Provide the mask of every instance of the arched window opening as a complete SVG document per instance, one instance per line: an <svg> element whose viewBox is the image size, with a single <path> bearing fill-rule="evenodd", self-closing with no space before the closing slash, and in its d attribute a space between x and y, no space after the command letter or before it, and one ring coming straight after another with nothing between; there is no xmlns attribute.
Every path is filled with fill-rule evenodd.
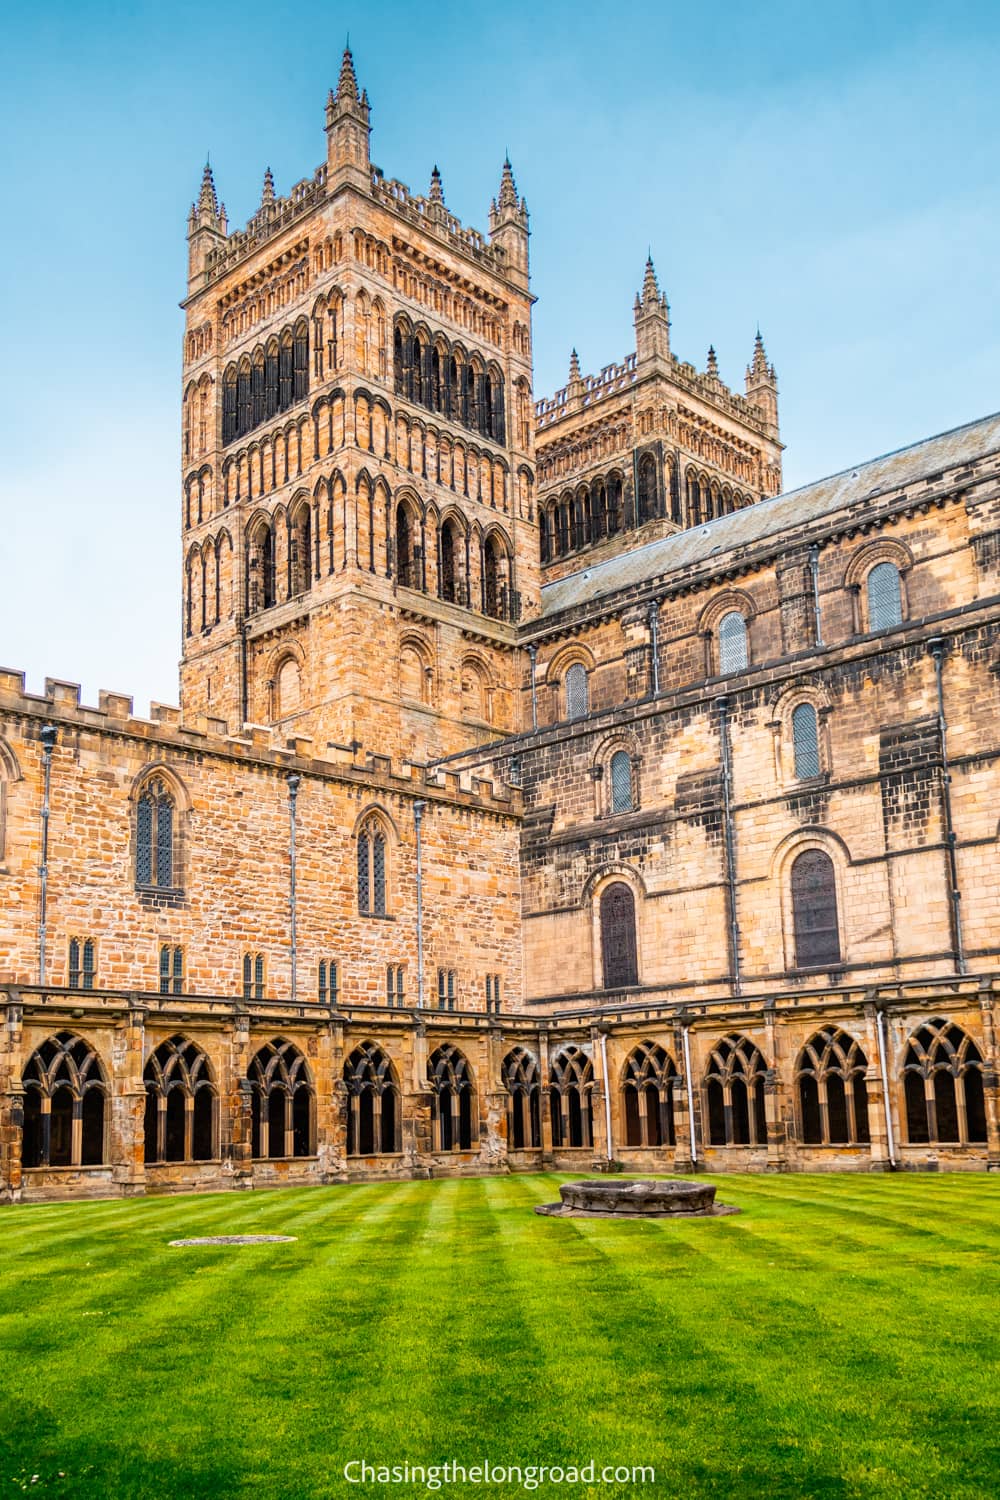
<svg viewBox="0 0 1000 1500"><path fill-rule="evenodd" d="M674 1116L674 1081L677 1076L676 1066L662 1047L647 1040L635 1048L626 1061L622 1083L626 1144L632 1147L649 1147L672 1146L676 1144Z"/></svg>
<svg viewBox="0 0 1000 1500"><path fill-rule="evenodd" d="M567 1046L551 1062L549 1090L553 1148L593 1148L593 1106L592 1097L594 1084L592 1063L583 1051L575 1046Z"/></svg>
<svg viewBox="0 0 1000 1500"><path fill-rule="evenodd" d="M399 1088L394 1069L388 1056L373 1042L365 1042L353 1051L344 1066L344 1079L347 1090L347 1155L354 1156L394 1153L401 1151Z"/></svg>
<svg viewBox="0 0 1000 1500"><path fill-rule="evenodd" d="M465 539L456 521L449 518L442 527L440 545L439 592L441 599L467 607L469 601L465 575L466 571Z"/></svg>
<svg viewBox="0 0 1000 1500"><path fill-rule="evenodd" d="M589 706L588 697L588 681L586 668L580 663L573 663L566 672L565 681L566 717L571 720L583 717L587 714Z"/></svg>
<svg viewBox="0 0 1000 1500"><path fill-rule="evenodd" d="M467 1060L458 1049L449 1044L435 1050L428 1061L427 1074L432 1096L432 1109L433 1149L439 1152L472 1150L474 1105L473 1086Z"/></svg>
<svg viewBox="0 0 1000 1500"><path fill-rule="evenodd" d="M296 325L293 341L293 401L297 402L308 396L309 384L309 370L308 366L309 344L308 323L303 319Z"/></svg>
<svg viewBox="0 0 1000 1500"><path fill-rule="evenodd" d="M278 411L285 411L293 404L293 338L290 330L284 330L279 341L278 362Z"/></svg>
<svg viewBox="0 0 1000 1500"><path fill-rule="evenodd" d="M314 1093L304 1056L293 1043L278 1038L262 1047L252 1059L248 1072L251 1094L252 1154L257 1159L310 1156L315 1153Z"/></svg>
<svg viewBox="0 0 1000 1500"><path fill-rule="evenodd" d="M394 328L393 345L394 390L397 395L405 395L405 379L406 365L403 334L399 326Z"/></svg>
<svg viewBox="0 0 1000 1500"><path fill-rule="evenodd" d="M900 577L898 569L890 562L885 561L877 564L868 574L867 583L868 611L868 625L870 632L901 625L903 617Z"/></svg>
<svg viewBox="0 0 1000 1500"><path fill-rule="evenodd" d="M81 1037L63 1031L46 1041L32 1053L23 1071L24 1099L22 1158L23 1167L76 1167L105 1163L105 1119L107 1103L107 1081L98 1056Z"/></svg>
<svg viewBox="0 0 1000 1500"><path fill-rule="evenodd" d="M607 493L607 530L609 535L617 533L622 529L624 521L623 495L623 484L621 476L617 473L611 475L608 480Z"/></svg>
<svg viewBox="0 0 1000 1500"><path fill-rule="evenodd" d="M541 1147L541 1090L539 1069L536 1059L522 1048L515 1048L505 1058L502 1065L502 1081L508 1096L508 1148L513 1150L534 1149Z"/></svg>
<svg viewBox="0 0 1000 1500"><path fill-rule="evenodd" d="M801 703L794 709L791 722L794 754L795 774L798 779L810 779L820 775L821 768L819 746L818 721L816 709L811 703Z"/></svg>
<svg viewBox="0 0 1000 1500"><path fill-rule="evenodd" d="M370 818L363 826L358 835L357 849L358 905L360 914L371 916L385 916L387 912L387 878L386 839L381 824L374 818Z"/></svg>
<svg viewBox="0 0 1000 1500"><path fill-rule="evenodd" d="M868 1144L870 1137L866 1081L867 1059L857 1041L836 1027L826 1027L811 1038L801 1053L797 1075L802 1142L822 1146Z"/></svg>
<svg viewBox="0 0 1000 1500"><path fill-rule="evenodd" d="M658 514L658 486L655 460L651 454L646 454L639 462L638 473L637 525L641 525Z"/></svg>
<svg viewBox="0 0 1000 1500"><path fill-rule="evenodd" d="M401 502L396 509L395 542L397 577L401 586L416 589L421 586L419 574L419 545L415 542L413 520L409 506L405 502Z"/></svg>
<svg viewBox="0 0 1000 1500"><path fill-rule="evenodd" d="M633 893L628 885L620 880L605 887L600 896L600 921L604 987L607 991L638 985L635 909Z"/></svg>
<svg viewBox="0 0 1000 1500"><path fill-rule="evenodd" d="M509 560L505 549L497 534L493 533L484 544L483 555L483 611L488 617L500 619L507 618L509 613L508 581L509 571Z"/></svg>
<svg viewBox="0 0 1000 1500"><path fill-rule="evenodd" d="M96 973L96 951L94 939L84 939L72 938L69 943L68 962L68 986L73 989L91 990L94 986Z"/></svg>
<svg viewBox="0 0 1000 1500"><path fill-rule="evenodd" d="M251 426L255 428L265 420L265 357L263 348L259 348L254 352L251 370Z"/></svg>
<svg viewBox="0 0 1000 1500"><path fill-rule="evenodd" d="M136 884L143 887L176 888L175 833L175 800L161 778L154 778L146 783L138 798L136 808Z"/></svg>
<svg viewBox="0 0 1000 1500"><path fill-rule="evenodd" d="M301 705L301 675L299 665L294 657L286 657L279 667L276 675L274 692L275 698L273 718L277 720L287 717L298 711Z"/></svg>
<svg viewBox="0 0 1000 1500"><path fill-rule="evenodd" d="M746 670L748 663L748 650L746 622L742 613L734 609L722 617L718 627L719 672L723 675Z"/></svg>
<svg viewBox="0 0 1000 1500"><path fill-rule="evenodd" d="M625 751L619 750L612 755L610 766L611 794L611 813L615 814L633 811L634 805L633 782L633 770L631 758Z"/></svg>
<svg viewBox="0 0 1000 1500"><path fill-rule="evenodd" d="M820 849L807 849L796 858L791 869L791 894L796 964L797 968L821 968L839 964L841 960L835 872L830 856Z"/></svg>
<svg viewBox="0 0 1000 1500"><path fill-rule="evenodd" d="M243 359L237 369L236 376L237 436L243 436L252 429L251 387L251 371L249 359Z"/></svg>
<svg viewBox="0 0 1000 1500"><path fill-rule="evenodd" d="M194 1042L177 1035L160 1044L148 1059L143 1076L146 1091L144 1153L146 1163L212 1160L218 1153L215 1147L217 1098L207 1057Z"/></svg>
<svg viewBox="0 0 1000 1500"><path fill-rule="evenodd" d="M757 1146L765 1144L767 1139L765 1096L766 1069L762 1055L748 1038L731 1033L712 1052L704 1082L710 1144L720 1146Z"/></svg>
<svg viewBox="0 0 1000 1500"><path fill-rule="evenodd" d="M236 366L228 366L223 377L223 415L222 420L223 430L222 441L225 446L238 436L238 405L237 394L238 380Z"/></svg>
<svg viewBox="0 0 1000 1500"><path fill-rule="evenodd" d="M247 589L248 609L251 614L272 607L276 601L276 577L274 535L270 525L262 522L254 532L247 551Z"/></svg>
<svg viewBox="0 0 1000 1500"><path fill-rule="evenodd" d="M272 339L265 350L264 373L264 399L265 419L269 419L278 413L279 405L279 354L277 341Z"/></svg>
<svg viewBox="0 0 1000 1500"><path fill-rule="evenodd" d="M312 583L313 540L311 507L307 504L300 507L292 523L290 549L291 591L293 596L307 592Z"/></svg>
<svg viewBox="0 0 1000 1500"><path fill-rule="evenodd" d="M987 1141L982 1055L978 1047L961 1027L942 1018L935 1018L922 1025L910 1039L904 1058L903 1071L908 1141L912 1144L979 1144Z"/></svg>
<svg viewBox="0 0 1000 1500"><path fill-rule="evenodd" d="M265 995L265 962L263 953L246 953L243 957L243 1000L262 1000Z"/></svg>

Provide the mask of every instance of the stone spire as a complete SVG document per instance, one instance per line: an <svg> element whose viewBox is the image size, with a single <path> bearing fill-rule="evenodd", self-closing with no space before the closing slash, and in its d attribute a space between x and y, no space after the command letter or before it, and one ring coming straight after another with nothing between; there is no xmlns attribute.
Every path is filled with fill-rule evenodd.
<svg viewBox="0 0 1000 1500"><path fill-rule="evenodd" d="M525 200L518 195L509 156L505 156L498 197L491 202L489 213L489 231L491 243L499 246L505 254L508 273L526 289L528 284L528 212Z"/></svg>
<svg viewBox="0 0 1000 1500"><path fill-rule="evenodd" d="M574 347L571 352L569 374L569 384L581 380L581 373L577 351Z"/></svg>
<svg viewBox="0 0 1000 1500"><path fill-rule="evenodd" d="M270 208L274 206L275 202L275 194L273 176L269 165L265 171L262 194L261 207L266 208Z"/></svg>
<svg viewBox="0 0 1000 1500"><path fill-rule="evenodd" d="M206 159L197 206L199 219L204 215L209 215L213 220L217 218L219 208L212 170L209 161Z"/></svg>
<svg viewBox="0 0 1000 1500"><path fill-rule="evenodd" d="M651 254L647 257L641 294L636 295L634 305L637 361L639 366L649 366L651 362L668 363L670 358L669 329L669 307L666 296L660 291Z"/></svg>
<svg viewBox="0 0 1000 1500"><path fill-rule="evenodd" d="M330 190L348 181L363 192L369 192L371 183L370 146L370 108L366 91L359 92L353 57L348 43L343 55L337 87L328 94L326 109L326 131L328 139L327 170L327 185Z"/></svg>
<svg viewBox="0 0 1000 1500"><path fill-rule="evenodd" d="M205 271L210 254L226 237L228 228L225 207L219 203L210 164L206 160L197 202L192 203L188 218L189 263L188 274L189 291L193 289Z"/></svg>
<svg viewBox="0 0 1000 1500"><path fill-rule="evenodd" d="M334 103L350 100L357 102L359 98L357 79L354 66L353 57L348 43L344 50Z"/></svg>
<svg viewBox="0 0 1000 1500"><path fill-rule="evenodd" d="M751 365L747 365L745 381L746 398L760 413L773 431L772 435L777 438L778 424L777 380L775 368L768 361L762 336L758 327L755 339Z"/></svg>
<svg viewBox="0 0 1000 1500"><path fill-rule="evenodd" d="M432 171L430 185L429 198L429 202L443 205L444 201L441 175L436 163Z"/></svg>
<svg viewBox="0 0 1000 1500"><path fill-rule="evenodd" d="M573 348L570 359L569 376L566 389L567 403L570 409L582 409L585 388L581 373L577 350Z"/></svg>
<svg viewBox="0 0 1000 1500"><path fill-rule="evenodd" d="M719 378L719 371L716 353L714 346L710 345L708 350L706 370L707 375L712 377Z"/></svg>

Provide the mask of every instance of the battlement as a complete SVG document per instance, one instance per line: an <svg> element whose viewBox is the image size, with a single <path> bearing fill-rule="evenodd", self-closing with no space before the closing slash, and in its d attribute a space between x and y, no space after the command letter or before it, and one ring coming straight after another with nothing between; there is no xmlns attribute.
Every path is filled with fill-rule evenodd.
<svg viewBox="0 0 1000 1500"><path fill-rule="evenodd" d="M82 703L80 684L46 677L44 694L27 693L24 672L0 667L0 718L22 716L78 731L123 735L175 750L266 764L283 770L359 783L413 797L450 802L507 817L521 817L522 803L520 790L479 776L471 769L458 773L407 760L395 766L390 757L366 749L362 744L314 746L313 738L299 735L290 739L271 726L245 724L242 734L231 734L225 721L202 714L186 714L178 707L151 702L148 719L135 714L132 696L101 689L97 708Z"/></svg>
<svg viewBox="0 0 1000 1500"><path fill-rule="evenodd" d="M497 273L503 274L505 269L505 256L501 247L492 245L482 233L473 228L465 226L439 202L412 193L408 186L395 179L386 179L379 168L372 168L372 196L430 234L439 237L453 247L482 261Z"/></svg>
<svg viewBox="0 0 1000 1500"><path fill-rule="evenodd" d="M208 252L205 263L206 281L216 280L232 269L242 260L325 201L327 181L327 165L322 163L316 170L312 178L306 178L295 184L288 196L275 198L272 203L263 204L247 223L245 229L228 234L222 244Z"/></svg>
<svg viewBox="0 0 1000 1500"><path fill-rule="evenodd" d="M622 362L606 365L598 374L582 376L582 394L575 400L571 399L568 385L556 391L551 397L539 399L535 404L536 436L551 428L564 418L580 410L589 408L633 386L637 380L637 354L631 352ZM694 365L670 355L670 379L673 384L756 429L763 429L765 424L760 411L744 397L731 390L716 374L698 371Z"/></svg>

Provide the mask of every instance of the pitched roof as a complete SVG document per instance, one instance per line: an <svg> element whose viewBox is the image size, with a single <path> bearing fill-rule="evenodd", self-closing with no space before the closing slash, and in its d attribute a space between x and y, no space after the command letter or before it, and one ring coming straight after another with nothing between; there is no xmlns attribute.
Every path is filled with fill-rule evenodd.
<svg viewBox="0 0 1000 1500"><path fill-rule="evenodd" d="M972 462L1000 449L1000 417L998 413L874 459L814 483L755 504L721 518L670 535L567 576L542 587L542 617L547 617L615 592L687 568L711 558L724 563L725 554L742 549L876 495Z"/></svg>

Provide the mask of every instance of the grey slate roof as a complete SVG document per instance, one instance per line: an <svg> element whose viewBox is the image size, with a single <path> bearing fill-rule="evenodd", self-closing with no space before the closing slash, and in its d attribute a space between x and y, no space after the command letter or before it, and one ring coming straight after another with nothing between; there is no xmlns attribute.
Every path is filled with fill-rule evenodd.
<svg viewBox="0 0 1000 1500"><path fill-rule="evenodd" d="M791 492L784 493L708 523L676 533L577 572L542 587L542 618L615 592L687 568L713 557L724 563L725 555L813 521L884 491L890 492L920 479L966 465L1000 449L1000 412L867 462Z"/></svg>

